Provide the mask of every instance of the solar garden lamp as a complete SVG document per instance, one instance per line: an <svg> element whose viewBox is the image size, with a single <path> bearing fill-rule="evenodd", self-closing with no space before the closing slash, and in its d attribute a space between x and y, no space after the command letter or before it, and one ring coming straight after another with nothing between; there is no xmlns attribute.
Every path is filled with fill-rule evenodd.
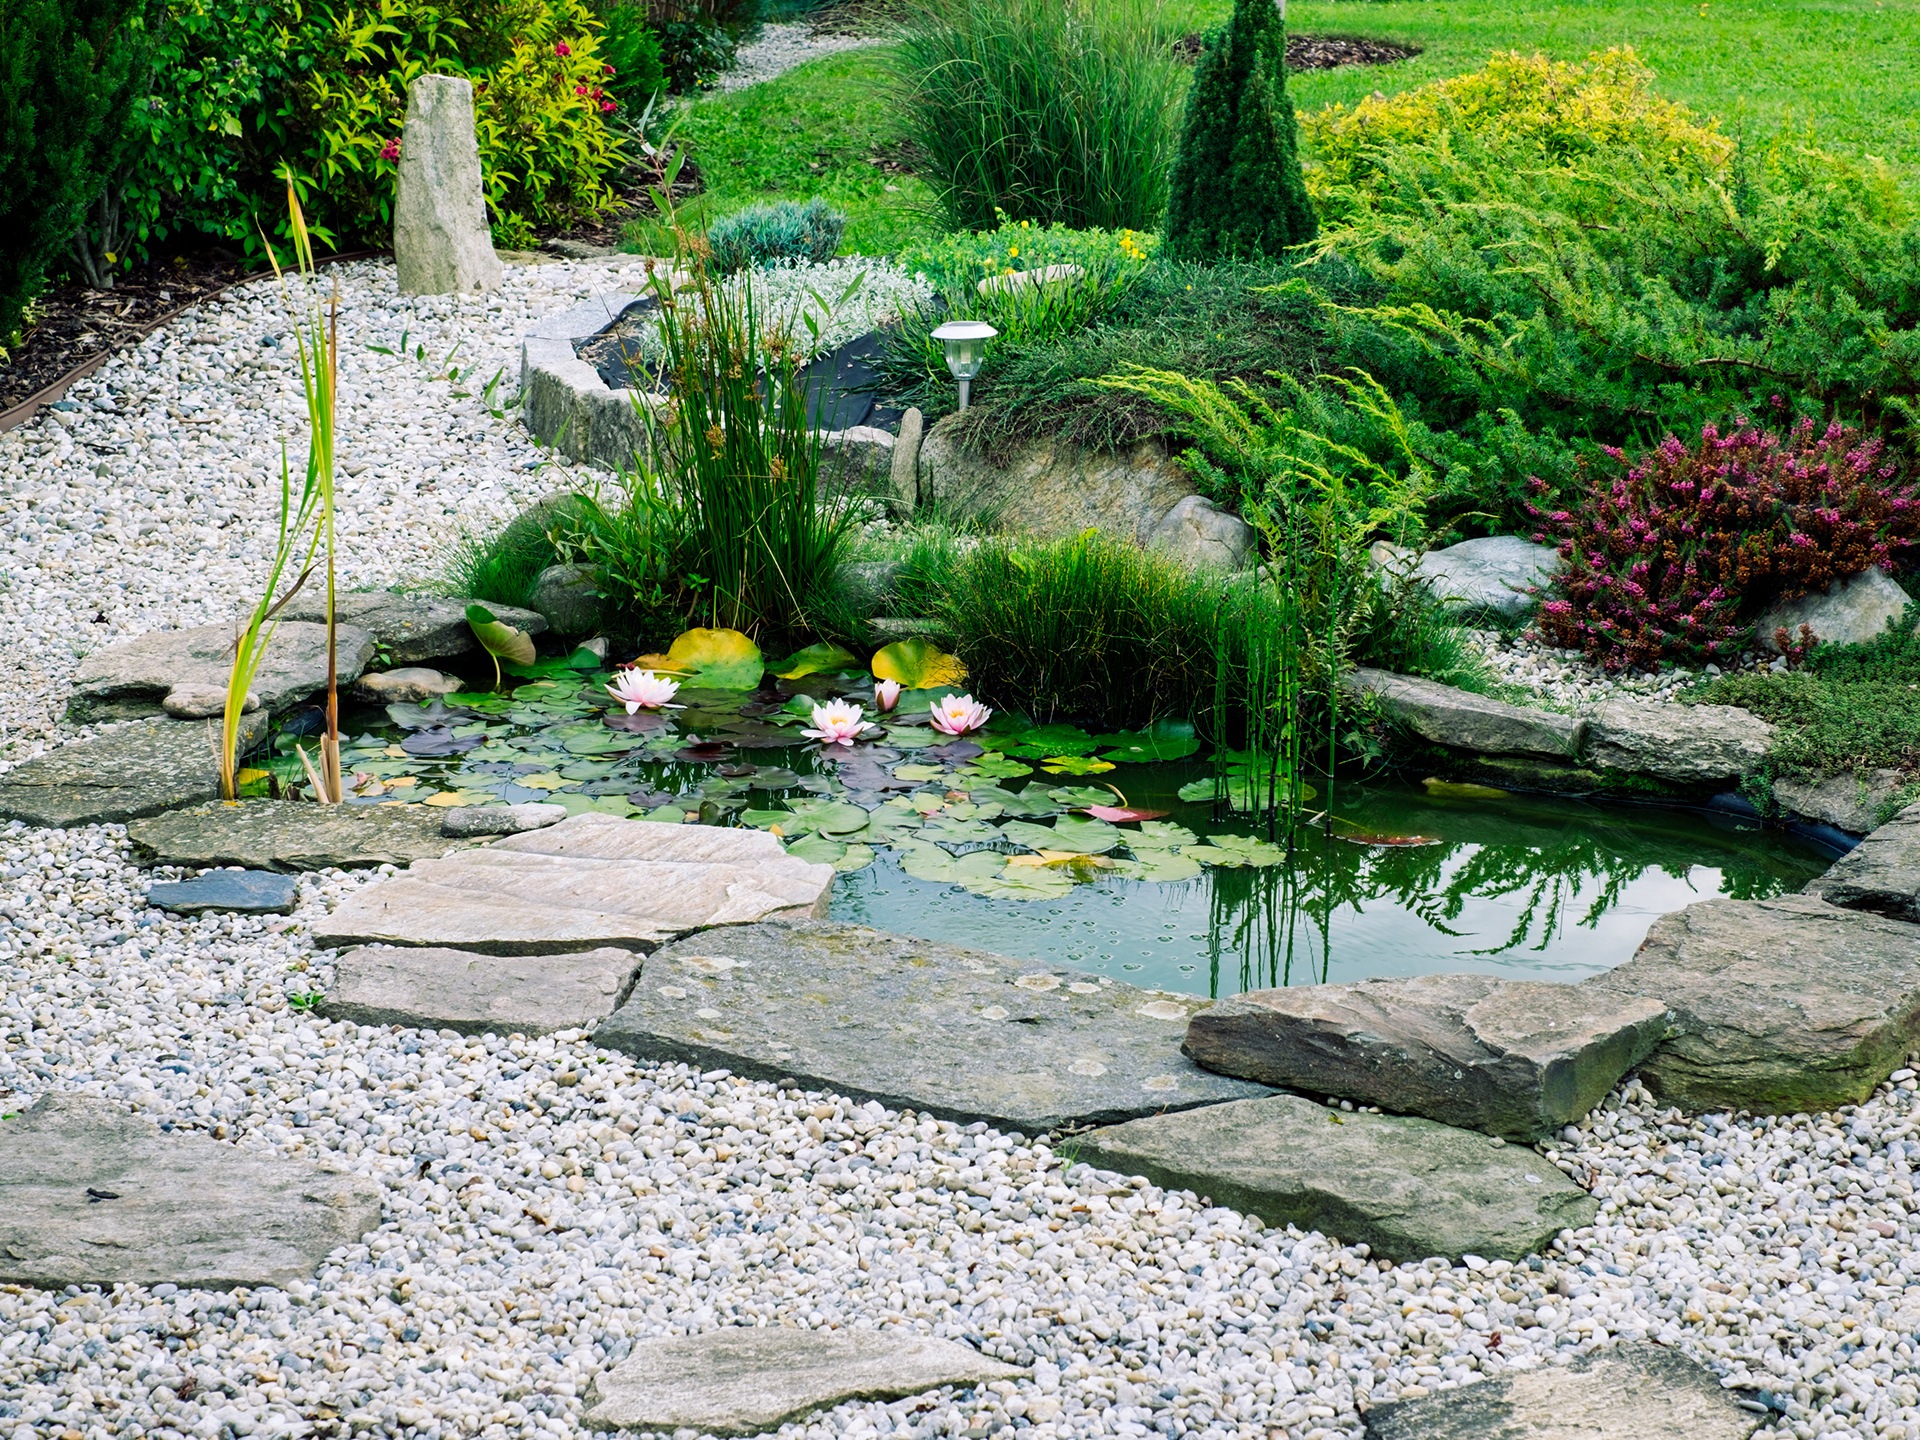
<svg viewBox="0 0 1920 1440"><path fill-rule="evenodd" d="M963 411L969 407L971 383L982 367L986 342L998 334L996 328L983 321L947 321L932 331L932 337L943 343L947 363L959 386L959 409Z"/></svg>

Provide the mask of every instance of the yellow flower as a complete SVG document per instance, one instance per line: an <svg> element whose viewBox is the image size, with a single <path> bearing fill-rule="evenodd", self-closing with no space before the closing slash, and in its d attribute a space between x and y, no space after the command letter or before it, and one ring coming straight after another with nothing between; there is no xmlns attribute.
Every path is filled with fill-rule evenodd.
<svg viewBox="0 0 1920 1440"><path fill-rule="evenodd" d="M1011 258L1017 258L1019 254L1019 250L1017 246L1014 246L1010 248L1009 254Z"/></svg>

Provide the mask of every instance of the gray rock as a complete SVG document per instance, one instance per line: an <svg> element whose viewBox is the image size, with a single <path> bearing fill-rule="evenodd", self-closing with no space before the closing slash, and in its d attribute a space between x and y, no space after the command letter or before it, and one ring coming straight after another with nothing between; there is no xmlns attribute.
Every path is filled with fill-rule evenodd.
<svg viewBox="0 0 1920 1440"><path fill-rule="evenodd" d="M1740 707L1715 705L1676 705L1617 698L1603 703L1589 721L1586 760L1591 764L1681 784L1719 783L1742 775L1765 758L1776 727Z"/></svg>
<svg viewBox="0 0 1920 1440"><path fill-rule="evenodd" d="M894 435L876 426L860 425L820 434L820 480L824 489L832 493L843 490L890 499L892 455L896 442Z"/></svg>
<svg viewBox="0 0 1920 1440"><path fill-rule="evenodd" d="M867 623L872 642L878 647L898 640L922 638L938 643L951 643L953 636L945 622L930 618L877 616L869 619Z"/></svg>
<svg viewBox="0 0 1920 1440"><path fill-rule="evenodd" d="M1507 1368L1493 1377L1411 1401L1376 1405L1366 1415L1366 1440L1746 1440L1764 1417L1744 1409L1711 1371L1677 1351L1646 1343L1621 1341L1608 1350L1586 1354L1565 1365L1547 1364L1526 1370Z"/></svg>
<svg viewBox="0 0 1920 1440"><path fill-rule="evenodd" d="M841 595L863 615L872 615L891 598L893 588L902 570L902 564L897 560L847 562L838 568L838 581Z"/></svg>
<svg viewBox="0 0 1920 1440"><path fill-rule="evenodd" d="M167 1134L110 1101L50 1093L22 1115L0 1123L0 1281L55 1289L71 1285L161 1284L210 1289L284 1285L308 1275L335 1249L355 1242L381 1223L381 1186L368 1179L185 1133Z"/></svg>
<svg viewBox="0 0 1920 1440"><path fill-rule="evenodd" d="M541 571L534 584L529 606L545 619L547 626L560 635L579 636L595 632L600 627L604 606L597 570L591 565L569 563L550 566Z"/></svg>
<svg viewBox="0 0 1920 1440"><path fill-rule="evenodd" d="M388 864L404 866L418 859L443 855L456 844L441 833L443 812L433 807L348 804L336 806L305 802L254 799L231 805L219 803L180 809L129 823L128 834L135 855L142 863L194 867L236 866L288 874L331 868L362 868Z"/></svg>
<svg viewBox="0 0 1920 1440"><path fill-rule="evenodd" d="M62 827L124 822L183 805L215 798L219 793L216 759L220 732L216 722L186 722L163 718L141 721L66 744L46 756L31 760L0 776L0 819L18 819L34 825ZM264 739L269 719L264 712L241 717L239 748L244 755Z"/></svg>
<svg viewBox="0 0 1920 1440"><path fill-rule="evenodd" d="M1673 1031L1638 1068L1642 1080L1662 1099L1693 1113L1729 1109L1778 1114L1817 1112L1865 1100L1920 1041L1920 936L1905 923L1832 906L1810 897L1792 896L1773 901L1709 900L1659 918L1632 960L1579 986L1611 995L1638 995L1661 1001L1673 1015Z"/></svg>
<svg viewBox="0 0 1920 1440"><path fill-rule="evenodd" d="M1556 550L1515 536L1497 536L1470 540L1422 555L1413 570L1436 597L1467 614L1510 622L1523 618L1538 602L1530 591L1547 583L1563 564Z"/></svg>
<svg viewBox="0 0 1920 1440"><path fill-rule="evenodd" d="M595 1031L595 1043L649 1060L679 1061L765 1079L795 1078L803 1084L967 1122L979 1120L1032 1133L1263 1094L1263 1087L1207 1073L1182 1056L1178 1046L1188 1018L1205 1001L1147 991L1057 967L830 922L736 926L691 937L650 956L629 1000Z"/></svg>
<svg viewBox="0 0 1920 1440"><path fill-rule="evenodd" d="M168 692L161 701L161 709L174 719L207 719L224 716L227 694L225 686L178 685ZM261 708L258 693L249 689L243 700L242 713L249 714Z"/></svg>
<svg viewBox="0 0 1920 1440"><path fill-rule="evenodd" d="M297 881L289 875L254 869L218 869L185 881L157 883L150 887L147 898L151 905L183 916L217 911L248 914L291 914L297 899Z"/></svg>
<svg viewBox="0 0 1920 1440"><path fill-rule="evenodd" d="M440 828L442 835L455 838L512 835L549 827L565 819L568 813L564 806L550 803L531 802L522 804L449 807L441 812Z"/></svg>
<svg viewBox="0 0 1920 1440"><path fill-rule="evenodd" d="M618 472L646 462L650 449L647 420L641 408L665 404L665 395L643 395L629 388L611 389L592 364L581 358L574 347L606 330L639 295L632 292L608 292L593 296L568 311L541 319L522 339L521 410L524 423L535 436L573 459Z"/></svg>
<svg viewBox="0 0 1920 1440"><path fill-rule="evenodd" d="M1870 771L1825 775L1807 779L1775 778L1772 785L1774 798L1784 811L1805 819L1829 825L1853 834L1864 835L1880 826L1911 781L1898 769L1884 768Z"/></svg>
<svg viewBox="0 0 1920 1440"><path fill-rule="evenodd" d="M1865 836L1857 847L1839 860L1823 875L1804 888L1835 906L1878 914L1909 922L1920 922L1920 804L1914 804Z"/></svg>
<svg viewBox="0 0 1920 1440"><path fill-rule="evenodd" d="M1191 494L1177 502L1150 532L1146 542L1149 549L1158 551L1187 565L1225 571L1239 571L1250 567L1259 558L1258 537L1254 529L1238 516L1222 510L1203 497Z"/></svg>
<svg viewBox="0 0 1920 1440"><path fill-rule="evenodd" d="M1427 680L1359 666L1342 679L1348 694L1374 696L1389 715L1431 743L1486 754L1535 755L1559 759L1579 756L1588 724L1577 717L1510 704Z"/></svg>
<svg viewBox="0 0 1920 1440"><path fill-rule="evenodd" d="M469 600L401 595L384 591L342 593L336 596L337 623L369 632L392 666L408 666L475 653L479 648L464 613ZM501 620L532 635L544 634L548 623L535 611L487 603L487 607ZM284 611L286 619L325 624L325 592L309 595L303 591Z"/></svg>
<svg viewBox="0 0 1920 1440"><path fill-rule="evenodd" d="M920 502L919 466L925 428L923 413L915 406L904 413L890 458L889 487L891 504L900 514L911 514Z"/></svg>
<svg viewBox="0 0 1920 1440"><path fill-rule="evenodd" d="M833 868L789 857L775 835L747 829L659 824L590 813L441 859L417 861L406 873L351 893L329 917L315 922L314 944L321 947L378 943L447 947L496 954L555 954L606 946L645 951L688 932L714 925L825 912Z"/></svg>
<svg viewBox="0 0 1920 1440"><path fill-rule="evenodd" d="M1228 999L1196 1015L1188 1028L1185 1051L1208 1069L1283 1088L1370 1104L1512 1139L1535 1141L1583 1118L1666 1034L1665 1006L1645 997L1604 995L1560 983L1508 981L1483 975L1454 973L1258 991Z"/></svg>
<svg viewBox="0 0 1920 1440"><path fill-rule="evenodd" d="M1084 1136L1077 1158L1094 1167L1139 1175L1170 1189L1186 1189L1273 1224L1293 1224L1399 1261L1468 1255L1513 1261L1542 1249L1563 1229L1592 1223L1598 1204L1543 1157L1526 1148L1494 1144L1487 1137L1422 1119L1333 1110L1296 1096L1273 1096L1131 1121Z"/></svg>
<svg viewBox="0 0 1920 1440"><path fill-rule="evenodd" d="M77 670L69 713L75 720L85 720L99 702L138 700L159 707L170 691L225 690L232 665L233 628L225 624L182 630L156 631L87 655ZM328 674L326 626L287 619L274 630L251 688L265 710L278 713L326 688ZM374 636L354 626L339 626L336 633L338 673L342 686L358 677L374 653Z"/></svg>
<svg viewBox="0 0 1920 1440"><path fill-rule="evenodd" d="M426 667L406 667L398 669L362 675L352 689L352 698L374 704L410 703L427 704L436 698L459 692L465 683L458 678Z"/></svg>
<svg viewBox="0 0 1920 1440"><path fill-rule="evenodd" d="M393 221L393 243L400 291L404 294L471 294L497 289L504 273L492 245L483 192L470 81L460 77L426 74L410 82L399 162Z"/></svg>
<svg viewBox="0 0 1920 1440"><path fill-rule="evenodd" d="M976 292L983 296L1018 292L1022 290L1078 281L1086 273L1083 267L1070 263L1058 263L1027 270L1010 271L984 277L976 283Z"/></svg>
<svg viewBox="0 0 1920 1440"><path fill-rule="evenodd" d="M699 1336L650 1338L638 1341L623 1362L594 1379L583 1424L597 1430L690 1431L720 1436L761 1435L817 1410L852 1400L889 1401L945 1386L966 1386L1024 1377L1025 1371L991 1360L959 1342L922 1336L903 1329L823 1331L744 1326L715 1330Z"/></svg>
<svg viewBox="0 0 1920 1440"><path fill-rule="evenodd" d="M370 946L349 950L336 961L336 980L320 1008L327 1017L358 1024L443 1028L469 1034L489 1032L535 1034L589 1026L606 1017L616 1006L638 966L636 955L627 949L601 948L580 953L532 956L494 956L441 948Z"/></svg>
<svg viewBox="0 0 1920 1440"><path fill-rule="evenodd" d="M1762 646L1777 650L1776 631L1785 629L1791 644L1801 643L1801 625L1809 627L1817 641L1829 645L1862 644L1878 637L1902 618L1912 598L1892 577L1876 567L1839 582L1820 593L1776 602L1755 623L1755 633Z"/></svg>

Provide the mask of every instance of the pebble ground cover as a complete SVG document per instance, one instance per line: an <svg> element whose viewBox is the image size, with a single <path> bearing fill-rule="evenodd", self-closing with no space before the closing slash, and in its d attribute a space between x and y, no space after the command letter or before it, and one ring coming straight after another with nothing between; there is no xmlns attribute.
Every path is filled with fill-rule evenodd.
<svg viewBox="0 0 1920 1440"><path fill-rule="evenodd" d="M1920 1272L1911 1166L1920 1153L1920 1099L1906 1070L1859 1108L1779 1120L1679 1119L1631 1083L1548 1153L1603 1201L1598 1221L1529 1263L1399 1264L1072 1164L1072 1148L675 1067L643 1067L568 1033L530 1041L323 1023L305 1009L332 977L307 935L314 916L369 876L314 875L291 919L182 919L150 911L119 829L0 830L0 1112L55 1090L117 1097L160 1121L252 1147L341 1162L386 1186L386 1223L296 1287L216 1294L127 1285L108 1293L0 1289L0 1436L575 1435L588 1381L635 1337L775 1318L806 1324L901 1324L962 1339L1033 1370L1032 1380L887 1405L850 1404L787 1430L789 1436L1169 1435L1359 1437L1362 1406L1633 1336L1675 1344L1739 1386L1769 1440L1920 1438ZM257 581L279 441L297 430L277 292L261 285L180 321L75 389L76 410L0 438L5 621L13 664L0 680L11 760L49 739L76 651L157 626L223 619ZM341 266L348 583L424 580L459 524L493 521L557 482L512 419L487 408L485 380L511 362L521 323L619 282L607 266L516 267L488 301L400 300L386 266ZM456 341L461 379L435 378Z"/></svg>

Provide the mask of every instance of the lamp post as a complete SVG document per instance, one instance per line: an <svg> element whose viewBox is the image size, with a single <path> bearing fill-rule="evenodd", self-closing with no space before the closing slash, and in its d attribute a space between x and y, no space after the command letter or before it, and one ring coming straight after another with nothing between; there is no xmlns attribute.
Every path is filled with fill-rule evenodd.
<svg viewBox="0 0 1920 1440"><path fill-rule="evenodd" d="M932 332L932 337L943 343L947 363L959 386L959 409L963 411L969 407L971 381L982 368L986 341L998 335L995 327L983 321L946 321Z"/></svg>

